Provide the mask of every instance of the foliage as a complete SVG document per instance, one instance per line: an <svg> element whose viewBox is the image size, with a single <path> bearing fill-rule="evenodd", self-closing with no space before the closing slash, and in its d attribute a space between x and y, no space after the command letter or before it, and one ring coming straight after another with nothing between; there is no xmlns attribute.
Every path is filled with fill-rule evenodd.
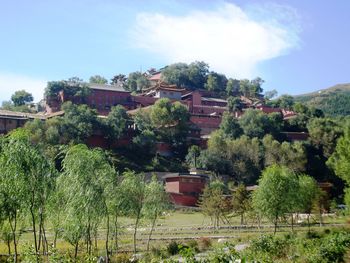
<svg viewBox="0 0 350 263"><path fill-rule="evenodd" d="M239 137L243 134L243 131L239 124L239 123L238 119L233 116L228 112L224 112L220 126L220 129L227 138L231 139L235 139Z"/></svg>
<svg viewBox="0 0 350 263"><path fill-rule="evenodd" d="M242 111L243 107L242 103L239 97L235 97L229 96L227 99L227 105L230 113L231 112L235 112Z"/></svg>
<svg viewBox="0 0 350 263"><path fill-rule="evenodd" d="M202 213L210 217L214 228L218 228L221 220L223 220L225 215L228 211L228 206L224 197L224 187L222 183L214 181L207 185L204 189L199 201L199 205L201 209Z"/></svg>
<svg viewBox="0 0 350 263"><path fill-rule="evenodd" d="M244 115L240 118L239 123L245 134L250 137L256 137L261 138L267 134L279 134L281 128L282 122L282 118L277 115L272 114L268 115L258 110L249 109L246 110Z"/></svg>
<svg viewBox="0 0 350 263"><path fill-rule="evenodd" d="M240 216L241 218L241 226L244 222L244 216L251 208L251 199L249 191L247 190L245 185L243 184L239 184L234 190L233 194L232 195L232 206L234 213Z"/></svg>
<svg viewBox="0 0 350 263"><path fill-rule="evenodd" d="M289 213L294 211L296 207L296 203L298 202L298 190L299 184L296 175L292 171L285 167L281 166L274 165L267 168L263 171L262 176L259 180L259 186L257 190L253 192L253 207L263 215L270 219L274 223L275 227L275 233L277 226L279 217L283 216L285 213Z"/></svg>
<svg viewBox="0 0 350 263"><path fill-rule="evenodd" d="M18 90L20 91L16 91L11 97L12 103L13 101L14 106L19 106L24 105L33 101L33 97L31 93L29 93L24 90Z"/></svg>
<svg viewBox="0 0 350 263"><path fill-rule="evenodd" d="M186 161L191 168L197 168L198 158L200 155L200 147L196 145L192 145L188 150L188 154L186 156Z"/></svg>
<svg viewBox="0 0 350 263"><path fill-rule="evenodd" d="M125 85L125 89L129 91L136 92L142 92L142 91L150 86L150 84L149 80L145 74L139 71L137 71L129 74L128 78L126 80Z"/></svg>
<svg viewBox="0 0 350 263"><path fill-rule="evenodd" d="M207 80L205 85L204 86L208 91L212 91L217 92L224 91L226 88L227 83L227 79L225 75L214 72L210 72L207 77Z"/></svg>
<svg viewBox="0 0 350 263"><path fill-rule="evenodd" d="M123 135L127 128L128 117L126 111L124 107L120 105L118 105L113 107L109 113L105 122L107 138L112 141L114 141L118 139Z"/></svg>
<svg viewBox="0 0 350 263"><path fill-rule="evenodd" d="M178 63L172 64L166 67L162 72L162 78L166 83L178 85L176 86L180 87L184 87L192 89L198 89L203 88L207 80L207 75L209 71L209 67L207 63L197 61L190 64L182 63Z"/></svg>
<svg viewBox="0 0 350 263"><path fill-rule="evenodd" d="M89 79L89 83L98 84L107 84L108 82L109 81L105 78L99 75L93 75L95 76L91 76Z"/></svg>
<svg viewBox="0 0 350 263"><path fill-rule="evenodd" d="M306 155L306 151L302 144L299 142L294 143L290 143L285 141L281 143L276 140L275 141L271 135L266 135L262 140L264 148L264 160L265 166L269 166L275 164L285 166L292 170L297 172L304 171L307 162Z"/></svg>
<svg viewBox="0 0 350 263"><path fill-rule="evenodd" d="M343 179L349 186L350 184L350 173L349 175L350 167L350 157L349 159L350 153L350 126L346 128L345 133L338 141L334 152L326 163L335 171L336 175Z"/></svg>

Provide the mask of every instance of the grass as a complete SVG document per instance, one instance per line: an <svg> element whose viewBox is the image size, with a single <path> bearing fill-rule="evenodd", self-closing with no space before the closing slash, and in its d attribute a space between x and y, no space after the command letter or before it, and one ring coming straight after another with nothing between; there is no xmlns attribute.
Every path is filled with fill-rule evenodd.
<svg viewBox="0 0 350 263"><path fill-rule="evenodd" d="M206 217L198 211L174 211L161 217L157 222L156 228L152 236L151 247L164 247L164 245L174 239L183 242L190 239L198 239L201 237L208 237L213 240L220 238L224 238L228 240L234 240L234 242L246 242L262 233L273 233L273 228L266 227L272 225L268 222L264 221L261 229L255 228L231 228L226 224L223 228L217 229L210 228L210 218ZM120 222L123 227L123 231L119 237L120 250L132 251L132 233L134 220L129 218L121 218ZM335 228L340 226L331 226L326 224L345 224L348 218L344 216L339 216L335 217L324 217L325 227L321 227L317 224L312 226L312 230L317 231L322 231L326 228ZM138 233L138 245L141 250L145 249L149 231L150 222L142 221ZM33 237L31 232L26 232L20 237L19 246L19 253L21 253L25 244L33 242ZM102 254L104 253L105 243L104 239L105 235L105 229L101 228L98 234L98 251ZM73 247L62 239L58 239L57 244L57 250L67 252L72 251ZM240 222L240 217L230 217L230 226L239 226ZM277 233L286 233L291 231L290 227L282 224ZM2 242L0 244L0 254L7 254L8 250L6 244ZM308 231L308 226L296 226L294 231ZM47 232L49 245L52 242L52 235L49 228ZM84 252L84 246L82 246L80 251ZM249 221L248 226L254 222ZM10 248L13 252L13 247Z"/></svg>

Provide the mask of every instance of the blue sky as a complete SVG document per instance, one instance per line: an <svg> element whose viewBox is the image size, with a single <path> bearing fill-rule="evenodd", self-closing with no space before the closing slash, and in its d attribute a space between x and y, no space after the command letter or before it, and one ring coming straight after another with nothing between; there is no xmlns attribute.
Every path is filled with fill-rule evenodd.
<svg viewBox="0 0 350 263"><path fill-rule="evenodd" d="M276 89L280 94L297 94L310 92L337 84L349 82L350 36L348 29L350 22L350 1L346 0L322 1L308 0L249 1L251 0L213 1L195 0L189 1L167 0L148 1L78 0L72 1L36 0L30 1L24 0L0 1L0 101L9 100L12 93L17 90L24 89L33 93L36 101L41 99L47 81L64 79L75 76L88 80L91 75L99 74L109 79L116 74L148 69L152 67L159 68L171 63L203 60L210 64L212 70L225 73L228 77L241 78L252 78L258 75L266 81L263 87L266 90Z"/></svg>

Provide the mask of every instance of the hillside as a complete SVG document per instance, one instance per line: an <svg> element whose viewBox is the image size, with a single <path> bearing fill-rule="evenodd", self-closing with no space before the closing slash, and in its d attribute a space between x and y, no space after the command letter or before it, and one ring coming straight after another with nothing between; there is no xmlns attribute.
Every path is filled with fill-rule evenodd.
<svg viewBox="0 0 350 263"><path fill-rule="evenodd" d="M309 106L312 106L319 109L323 110L326 115L331 116L343 116L350 115L350 82L345 84L339 84L326 89L321 90L314 92L295 96L294 98L296 102L301 102L305 103Z"/></svg>

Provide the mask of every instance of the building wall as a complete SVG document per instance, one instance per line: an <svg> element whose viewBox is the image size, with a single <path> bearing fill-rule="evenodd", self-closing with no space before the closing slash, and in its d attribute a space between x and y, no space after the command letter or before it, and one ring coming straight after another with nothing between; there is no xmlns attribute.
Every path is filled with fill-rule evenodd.
<svg viewBox="0 0 350 263"><path fill-rule="evenodd" d="M12 118L14 119L6 118L1 118L0 116L0 134L5 134L11 131L12 130L17 129L15 128L23 127L27 120L25 119L18 119Z"/></svg>
<svg viewBox="0 0 350 263"><path fill-rule="evenodd" d="M168 180L170 179L174 179L172 178L168 178L166 182L165 187L166 192L171 193L179 193L179 181L177 180Z"/></svg>
<svg viewBox="0 0 350 263"><path fill-rule="evenodd" d="M180 178L179 191L181 193L195 193L199 195L203 190L205 186L205 182L204 179L196 178L190 178L192 177L186 178Z"/></svg>

